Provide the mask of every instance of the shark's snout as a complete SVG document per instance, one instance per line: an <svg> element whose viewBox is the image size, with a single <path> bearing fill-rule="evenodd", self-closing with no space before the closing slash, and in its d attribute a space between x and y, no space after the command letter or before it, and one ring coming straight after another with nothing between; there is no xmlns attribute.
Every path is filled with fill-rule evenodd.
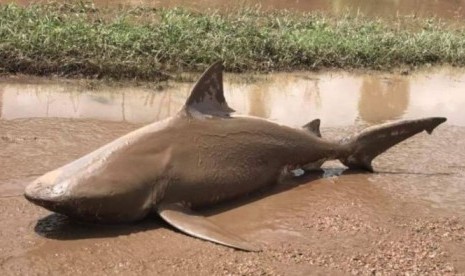
<svg viewBox="0 0 465 276"><path fill-rule="evenodd" d="M68 177L70 178L55 175L60 175L55 172L51 172L37 179L28 185L25 189L24 195L26 199L34 204L54 212L60 213L79 220L93 222L128 222L137 220L142 218L150 211L152 195L151 194L151 185L145 189L135 188L131 185L124 187L121 191L113 187L109 191L105 185L89 185L89 183L94 184L96 182L87 182L87 178Z"/></svg>
<svg viewBox="0 0 465 276"><path fill-rule="evenodd" d="M26 199L35 204L43 207L53 211L57 210L64 202L66 197L65 195L69 181L65 180L57 183L48 179L47 175L45 175L37 179L28 185L25 190L24 195Z"/></svg>

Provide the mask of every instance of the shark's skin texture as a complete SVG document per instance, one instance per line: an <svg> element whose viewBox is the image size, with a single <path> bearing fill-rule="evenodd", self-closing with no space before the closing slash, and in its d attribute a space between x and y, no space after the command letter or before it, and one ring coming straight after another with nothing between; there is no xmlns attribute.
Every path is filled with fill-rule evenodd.
<svg viewBox="0 0 465 276"><path fill-rule="evenodd" d="M255 117L231 116L233 110L227 104L223 95L221 63L215 63L202 76L195 86L183 109L176 116L146 126L122 137L79 159L40 177L26 187L25 197L32 202L53 211L81 220L112 223L137 221L152 213L156 213L173 226L181 231L197 237L239 249L252 251L256 248L233 234L214 225L205 218L195 215L191 210L200 207L208 206L243 196L276 183L285 168L318 168L325 160L338 159L350 168L372 171L371 160L395 144L423 130L430 132L447 119L437 117L392 123L366 130L359 135L341 142L333 142L322 139L319 129L319 120L312 121L300 130Z"/></svg>

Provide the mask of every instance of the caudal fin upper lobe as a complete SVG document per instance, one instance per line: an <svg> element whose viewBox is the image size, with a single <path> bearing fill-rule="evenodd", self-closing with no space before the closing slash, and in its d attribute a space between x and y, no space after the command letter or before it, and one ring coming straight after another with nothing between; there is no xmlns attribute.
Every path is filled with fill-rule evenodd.
<svg viewBox="0 0 465 276"><path fill-rule="evenodd" d="M340 142L348 148L346 154L339 158L342 163L351 169L361 169L373 172L372 161L375 157L397 144L418 133L426 130L430 135L437 126L446 121L446 118L440 117L432 117L416 120L407 120L396 122L383 124L378 126L368 128L364 130L356 136Z"/></svg>

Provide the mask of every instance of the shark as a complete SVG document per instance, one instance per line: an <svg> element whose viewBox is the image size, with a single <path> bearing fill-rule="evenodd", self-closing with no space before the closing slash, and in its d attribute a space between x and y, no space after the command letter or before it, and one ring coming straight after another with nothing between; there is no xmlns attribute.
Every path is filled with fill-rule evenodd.
<svg viewBox="0 0 465 276"><path fill-rule="evenodd" d="M392 122L370 127L351 137L338 141L325 140L320 134L320 120L316 119L297 129L257 117L233 115L234 111L227 103L223 91L223 62L216 62L205 71L193 87L184 105L177 114L162 121L152 123L125 135L68 164L46 173L27 185L24 192L25 198L35 204L54 212L63 214L77 220L101 223L125 223L137 221L150 216L158 216L180 232L208 241L245 251L259 251L258 247L229 230L215 224L206 217L200 215L196 210L245 196L256 191L271 187L278 182L284 170L291 168L318 169L326 160L338 160L349 169L373 172L372 160L393 146L416 134L425 131L430 134L437 126L446 121L442 116Z"/></svg>

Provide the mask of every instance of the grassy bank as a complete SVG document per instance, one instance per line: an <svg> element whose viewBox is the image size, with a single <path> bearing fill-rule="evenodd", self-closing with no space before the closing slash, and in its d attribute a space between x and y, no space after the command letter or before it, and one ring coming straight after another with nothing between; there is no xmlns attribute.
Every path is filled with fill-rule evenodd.
<svg viewBox="0 0 465 276"><path fill-rule="evenodd" d="M66 4L42 5L26 7L11 5L0 6L0 71L6 73L17 72L42 75L56 74L70 76L125 78L136 78L148 80L158 80L166 77L165 73L180 70L198 71L204 69L206 65L220 59L224 60L227 70L234 71L261 70L283 70L329 68L348 68L389 69L394 67L444 63L460 66L465 65L465 28L453 29L436 20L404 19L402 25L357 17L332 18L314 14L297 15L286 12L262 12L254 10L241 10L227 14L207 13L201 14L179 9L163 9L99 10L88 4Z"/></svg>

